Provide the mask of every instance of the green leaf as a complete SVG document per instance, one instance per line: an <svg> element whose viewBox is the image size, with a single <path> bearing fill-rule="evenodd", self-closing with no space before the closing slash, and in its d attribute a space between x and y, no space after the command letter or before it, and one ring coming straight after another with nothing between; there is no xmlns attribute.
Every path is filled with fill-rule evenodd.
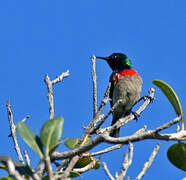
<svg viewBox="0 0 186 180"><path fill-rule="evenodd" d="M81 174L75 171L71 171L69 177L73 178L76 177L81 176Z"/></svg>
<svg viewBox="0 0 186 180"><path fill-rule="evenodd" d="M17 166L15 166L16 170L18 170L20 174L25 175L33 176L31 175L33 174L32 170L28 165L20 163L16 163L15 165Z"/></svg>
<svg viewBox="0 0 186 180"><path fill-rule="evenodd" d="M75 168L82 168L86 166L91 163L94 159L91 157L83 157L79 159L76 163L74 167Z"/></svg>
<svg viewBox="0 0 186 180"><path fill-rule="evenodd" d="M178 116L183 115L182 107L179 99L177 95L171 86L165 82L161 80L153 80L153 83L162 90L163 93L165 94L169 101L172 105L175 111ZM184 130L184 127L183 116L181 121L182 123L182 130Z"/></svg>
<svg viewBox="0 0 186 180"><path fill-rule="evenodd" d="M81 157L76 163L74 167L75 168L82 168L86 166L92 162L93 160L97 160L93 157L91 156L89 157ZM93 168L94 169L99 169L100 165L100 161L97 161ZM87 152L85 152L85 154L90 154Z"/></svg>
<svg viewBox="0 0 186 180"><path fill-rule="evenodd" d="M79 140L79 138L71 138L65 141L65 145L70 149L74 149L77 144L78 144Z"/></svg>
<svg viewBox="0 0 186 180"><path fill-rule="evenodd" d="M64 122L64 118L61 117L57 117L47 121L43 126L40 133L41 141L44 147L45 145L46 149L46 156L48 156L52 149L53 150L59 143L59 139L61 138Z"/></svg>
<svg viewBox="0 0 186 180"><path fill-rule="evenodd" d="M97 161L94 167L92 168L96 169L99 169L101 165L100 161Z"/></svg>
<svg viewBox="0 0 186 180"><path fill-rule="evenodd" d="M0 178L0 180L13 180L15 179L9 176L5 177Z"/></svg>
<svg viewBox="0 0 186 180"><path fill-rule="evenodd" d="M177 95L171 86L165 82L161 80L153 80L153 83L160 88L167 97L174 108L177 114L177 115L181 115L182 113L182 108L181 104Z"/></svg>
<svg viewBox="0 0 186 180"><path fill-rule="evenodd" d="M16 127L17 127L18 132L19 134L23 139L35 152L39 154L42 159L43 157L43 153L41 152L43 152L41 143L40 139L35 133L31 131L25 123L21 122L19 122Z"/></svg>
<svg viewBox="0 0 186 180"><path fill-rule="evenodd" d="M0 165L0 169L2 169L8 172L8 170L7 166L4 165Z"/></svg>
<svg viewBox="0 0 186 180"><path fill-rule="evenodd" d="M185 171L186 171L186 143L183 143L179 142L171 146L168 150L167 154L168 158L172 164L176 166L176 167Z"/></svg>

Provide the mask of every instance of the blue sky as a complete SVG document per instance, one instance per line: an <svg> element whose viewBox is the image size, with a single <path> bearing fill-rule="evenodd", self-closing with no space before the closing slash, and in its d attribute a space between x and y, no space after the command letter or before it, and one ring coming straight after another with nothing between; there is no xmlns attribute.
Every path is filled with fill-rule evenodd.
<svg viewBox="0 0 186 180"><path fill-rule="evenodd" d="M0 2L0 21L1 25L0 32L0 79L1 83L0 92L1 145L0 154L6 154L17 160L13 145L12 139L7 137L10 133L7 118L6 103L10 98L15 124L30 114L27 124L34 132L38 133L42 125L49 117L48 109L47 90L43 80L46 73L53 79L58 75L69 69L71 75L60 84L56 84L54 88L56 116L63 116L65 121L63 137L80 137L83 132L83 126L87 125L92 118L92 104L91 55L107 56L114 52L122 52L128 55L133 63L133 68L139 72L144 81L142 95L147 95L149 89L155 86L151 83L153 79L161 79L169 83L176 91L181 100L184 112L186 106L185 79L186 53L185 49L186 35L186 0L159 0L153 1L143 0L139 1L121 0L114 1L108 0L101 0L88 1L84 0L58 1L37 0L27 1L6 0ZM137 122L132 122L121 129L121 135L131 135L146 124L149 129L154 128L173 119L176 115L173 109L163 94L156 87L156 100L143 113ZM160 150L153 164L143 179L181 179L185 177L185 173L171 165L166 156L167 148L175 142L161 142ZM158 141L148 140L134 144L134 158L133 163L128 172L128 176L134 179L140 171ZM98 93L98 101L100 102L107 85L111 71L105 62L98 60L97 65ZM100 160L106 162L112 174L120 170L124 151L128 148L124 147L119 150L102 156ZM83 175L84 179L107 179L101 167L98 171L93 170ZM39 157L19 138L22 149L27 149L32 159L31 163L35 167L39 161ZM163 132L176 132L175 126ZM105 144L95 148L93 152L109 145ZM62 144L57 151L66 150ZM110 125L111 117L104 125ZM104 111L109 111L109 104ZM5 175L1 170L0 175Z"/></svg>

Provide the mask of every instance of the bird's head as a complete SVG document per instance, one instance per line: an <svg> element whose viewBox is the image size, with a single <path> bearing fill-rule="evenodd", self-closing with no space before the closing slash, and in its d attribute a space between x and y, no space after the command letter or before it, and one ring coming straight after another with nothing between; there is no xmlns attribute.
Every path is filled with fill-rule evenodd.
<svg viewBox="0 0 186 180"><path fill-rule="evenodd" d="M109 65L114 72L119 72L124 70L125 69L131 69L132 65L131 61L125 54L121 53L114 53L112 54L108 57L98 57L98 56L95 58L102 59L106 60Z"/></svg>

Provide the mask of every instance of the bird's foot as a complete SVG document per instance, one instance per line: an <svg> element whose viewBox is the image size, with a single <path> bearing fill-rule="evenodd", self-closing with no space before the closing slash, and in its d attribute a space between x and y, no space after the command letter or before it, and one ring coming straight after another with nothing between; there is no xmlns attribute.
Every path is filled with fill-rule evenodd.
<svg viewBox="0 0 186 180"><path fill-rule="evenodd" d="M156 99L154 97L148 96L144 96L139 99L141 99L142 98L144 101L148 99L150 100L150 103L154 101Z"/></svg>
<svg viewBox="0 0 186 180"><path fill-rule="evenodd" d="M134 118L136 121L137 123L137 121L140 116L139 114L134 111L131 111L131 112L134 116Z"/></svg>
<svg viewBox="0 0 186 180"><path fill-rule="evenodd" d="M133 106L133 107L142 100L144 100L144 101L148 99L150 100L150 103L154 101L152 100L155 100L155 98L150 96L144 96L140 98Z"/></svg>

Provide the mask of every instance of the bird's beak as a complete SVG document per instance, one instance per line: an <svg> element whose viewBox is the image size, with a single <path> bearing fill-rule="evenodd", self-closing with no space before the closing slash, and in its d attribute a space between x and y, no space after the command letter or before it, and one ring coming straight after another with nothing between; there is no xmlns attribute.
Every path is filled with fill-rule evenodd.
<svg viewBox="0 0 186 180"><path fill-rule="evenodd" d="M107 57L102 57L96 56L97 59L102 59L108 61L110 59Z"/></svg>

